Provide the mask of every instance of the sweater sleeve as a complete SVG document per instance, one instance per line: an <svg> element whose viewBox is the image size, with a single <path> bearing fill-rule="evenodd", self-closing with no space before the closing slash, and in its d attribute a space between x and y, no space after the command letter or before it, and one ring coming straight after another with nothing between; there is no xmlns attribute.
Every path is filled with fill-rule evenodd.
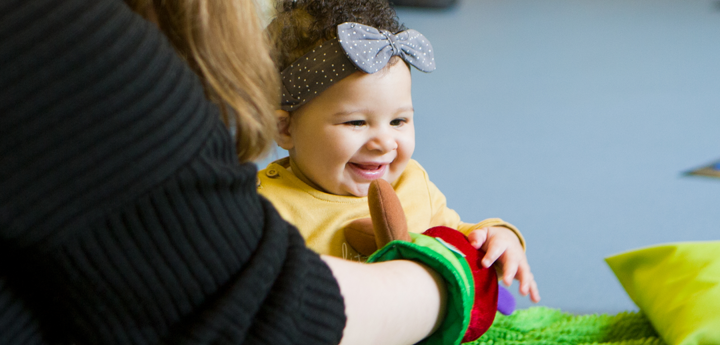
<svg viewBox="0 0 720 345"><path fill-rule="evenodd" d="M99 344L260 344L337 344L345 324L343 301L332 273L318 256L306 248L296 229L280 218L275 209L255 192L255 165L238 163L228 131L219 119L218 109L205 99L200 81L177 55L156 27L135 15L120 0L8 0L0 4L0 118L0 344L90 343Z"/></svg>
<svg viewBox="0 0 720 345"><path fill-rule="evenodd" d="M47 338L47 334L40 327L40 320L17 290L10 285L6 275L0 275L0 344L49 344L51 339Z"/></svg>

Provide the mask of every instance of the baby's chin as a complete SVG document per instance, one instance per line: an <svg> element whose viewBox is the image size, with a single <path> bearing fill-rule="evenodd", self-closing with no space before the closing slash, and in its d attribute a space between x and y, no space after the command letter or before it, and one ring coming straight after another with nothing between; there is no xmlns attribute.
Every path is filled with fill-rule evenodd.
<svg viewBox="0 0 720 345"><path fill-rule="evenodd" d="M368 195L369 187L371 182L364 182L362 183L356 183L351 190L348 190L348 193L353 196L360 197L365 197ZM392 184L392 183L396 181L388 181L387 175L386 177L382 177L382 179L387 181Z"/></svg>
<svg viewBox="0 0 720 345"><path fill-rule="evenodd" d="M369 187L370 183L363 183L357 185L351 190L348 191L351 196L360 197L365 197L368 195Z"/></svg>

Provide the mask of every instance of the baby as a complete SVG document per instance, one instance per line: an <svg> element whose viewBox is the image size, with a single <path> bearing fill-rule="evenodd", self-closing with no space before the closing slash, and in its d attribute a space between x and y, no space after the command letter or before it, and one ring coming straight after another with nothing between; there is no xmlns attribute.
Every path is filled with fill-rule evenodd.
<svg viewBox="0 0 720 345"><path fill-rule="evenodd" d="M361 261L365 259L346 243L342 229L354 220L369 217L367 195L370 182L375 179L383 179L391 183L401 201L408 223L408 231L421 233L431 227L441 225L457 229L468 236L473 247L487 251L481 263L487 268L495 262L504 283L509 286L514 278L520 281L520 293L537 302L540 297L524 251L524 238L514 226L495 217L475 224L462 222L456 212L447 207L445 197L429 179L425 170L412 157L415 141L410 65L424 72L435 70L432 46L424 36L413 30L403 30L386 0L337 0L332 1L289 1L281 6L278 15L268 27L278 53L276 59L283 83L281 110L277 110L278 124L277 144L289 152L289 157L275 161L258 173L258 191L272 202L283 217L299 229L308 246L319 253Z"/></svg>

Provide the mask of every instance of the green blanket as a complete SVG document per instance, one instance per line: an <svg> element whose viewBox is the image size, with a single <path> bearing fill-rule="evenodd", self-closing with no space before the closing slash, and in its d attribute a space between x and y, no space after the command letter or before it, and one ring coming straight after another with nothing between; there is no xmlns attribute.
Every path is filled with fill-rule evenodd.
<svg viewBox="0 0 720 345"><path fill-rule="evenodd" d="M465 344L480 345L491 345L539 344L546 345L588 344L607 345L611 344L626 345L665 345L646 317L640 312L623 312L616 315L597 314L583 315L574 315L555 309L543 307L534 307L527 309L516 310L510 317L498 313L492 326L482 337L475 341Z"/></svg>

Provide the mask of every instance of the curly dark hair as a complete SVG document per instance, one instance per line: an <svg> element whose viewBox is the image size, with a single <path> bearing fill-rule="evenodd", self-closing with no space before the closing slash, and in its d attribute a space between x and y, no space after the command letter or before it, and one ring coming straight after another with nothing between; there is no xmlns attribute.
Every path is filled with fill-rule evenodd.
<svg viewBox="0 0 720 345"><path fill-rule="evenodd" d="M396 33L405 29L403 25L399 24L395 11L386 0L282 0L278 2L277 16L269 25L267 30L274 46L274 59L280 72L313 48L323 42L337 37L337 25L346 22L355 22Z"/></svg>

